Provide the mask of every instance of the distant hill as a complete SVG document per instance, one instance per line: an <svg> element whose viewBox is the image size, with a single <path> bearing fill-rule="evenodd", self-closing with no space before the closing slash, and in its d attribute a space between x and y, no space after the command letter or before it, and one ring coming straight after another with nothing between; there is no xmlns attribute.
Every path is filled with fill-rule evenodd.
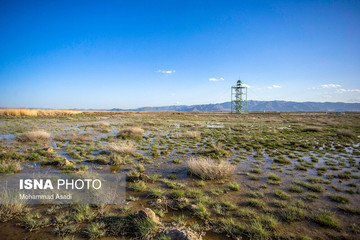
<svg viewBox="0 0 360 240"><path fill-rule="evenodd" d="M280 101L262 101L248 100L248 110L251 111L287 111L291 112L302 111L317 112L315 111L326 112L351 112L360 111L360 103L327 102L302 102ZM169 111L192 112L210 112L214 111L221 112L227 112L231 110L231 102L225 102L223 103L214 104L194 105L187 106L185 105L161 106L162 107L145 107L134 109L118 109L116 108L110 110L112 111L121 111L125 110L142 111Z"/></svg>

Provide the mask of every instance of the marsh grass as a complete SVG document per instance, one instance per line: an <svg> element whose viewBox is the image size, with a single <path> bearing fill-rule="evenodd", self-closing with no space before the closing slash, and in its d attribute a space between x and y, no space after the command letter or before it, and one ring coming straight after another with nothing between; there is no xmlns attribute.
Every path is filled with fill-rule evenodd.
<svg viewBox="0 0 360 240"><path fill-rule="evenodd" d="M343 137L354 137L355 135L355 134L352 130L348 129L338 129L336 132L337 135Z"/></svg>
<svg viewBox="0 0 360 240"><path fill-rule="evenodd" d="M234 182L232 183L228 186L229 190L234 191L239 191L240 189L240 187L237 182Z"/></svg>
<svg viewBox="0 0 360 240"><path fill-rule="evenodd" d="M286 221L291 222L295 221L299 221L303 220L306 216L307 215L305 210L303 208L293 205L289 205L281 214L282 218Z"/></svg>
<svg viewBox="0 0 360 240"><path fill-rule="evenodd" d="M283 200L287 200L290 199L290 195L283 191L278 189L276 189L274 193L276 197L277 197Z"/></svg>
<svg viewBox="0 0 360 240"><path fill-rule="evenodd" d="M135 142L131 141L122 141L118 142L108 143L107 147L108 151L112 153L127 154L131 154L135 153L137 144Z"/></svg>
<svg viewBox="0 0 360 240"><path fill-rule="evenodd" d="M197 131L185 131L187 132L183 133L183 136L189 138L199 138L201 136L201 132Z"/></svg>
<svg viewBox="0 0 360 240"><path fill-rule="evenodd" d="M21 164L17 161L0 161L0 173L16 173L21 171L22 169L22 168Z"/></svg>
<svg viewBox="0 0 360 240"><path fill-rule="evenodd" d="M106 234L105 223L101 222L93 222L87 227L86 232L89 239L96 239L102 237Z"/></svg>
<svg viewBox="0 0 360 240"><path fill-rule="evenodd" d="M189 189L185 190L185 196L189 198L198 198L202 197L203 193L201 190L192 188L193 189Z"/></svg>
<svg viewBox="0 0 360 240"><path fill-rule="evenodd" d="M75 225L68 225L66 226L56 226L53 228L53 232L59 236L62 237L68 236L67 235L76 233L79 229L79 226Z"/></svg>
<svg viewBox="0 0 360 240"><path fill-rule="evenodd" d="M30 143L42 143L50 141L50 135L48 132L42 131L31 131L33 132L28 132L24 133L17 138L17 139L19 142Z"/></svg>
<svg viewBox="0 0 360 240"><path fill-rule="evenodd" d="M194 215L202 219L207 219L209 218L211 214L207 209L205 205L203 203L199 202L196 206L194 210Z"/></svg>
<svg viewBox="0 0 360 240"><path fill-rule="evenodd" d="M20 218L20 219L25 226L25 227L31 231L38 229L42 227L48 226L50 223L50 218L48 217L42 217L42 215L38 212L34 212L32 213L28 213Z"/></svg>
<svg viewBox="0 0 360 240"><path fill-rule="evenodd" d="M218 162L209 158L202 159L191 157L186 163L189 173L201 179L206 180L223 179L232 176L233 173L235 168L231 163L226 161L222 161Z"/></svg>
<svg viewBox="0 0 360 240"><path fill-rule="evenodd" d="M77 222L92 221L97 215L97 213L89 206L91 205L85 204L80 204L75 207L75 211L73 215L73 217L76 223Z"/></svg>
<svg viewBox="0 0 360 240"><path fill-rule="evenodd" d="M264 198L264 194L260 192L258 192L250 191L248 194L250 198Z"/></svg>
<svg viewBox="0 0 360 240"><path fill-rule="evenodd" d="M164 195L164 191L161 191L163 190L156 188L152 188L154 189L151 189L149 194L148 196L152 198L160 198Z"/></svg>
<svg viewBox="0 0 360 240"><path fill-rule="evenodd" d="M232 218L221 218L217 223L220 229L228 235L235 239L237 239L243 234L244 234L246 228L247 228L246 224L243 223Z"/></svg>
<svg viewBox="0 0 360 240"><path fill-rule="evenodd" d="M281 177L273 173L271 173L268 175L268 179L275 181L281 181Z"/></svg>
<svg viewBox="0 0 360 240"><path fill-rule="evenodd" d="M323 128L318 126L309 126L307 127L302 131L307 132L322 132L323 130Z"/></svg>
<svg viewBox="0 0 360 240"><path fill-rule="evenodd" d="M249 198L248 201L249 206L259 209L263 209L266 205L264 202L258 199L253 198Z"/></svg>
<svg viewBox="0 0 360 240"><path fill-rule="evenodd" d="M319 224L326 227L337 229L337 230L341 229L341 226L339 222L335 217L333 213L327 210L321 210L313 216L312 219Z"/></svg>
<svg viewBox="0 0 360 240"><path fill-rule="evenodd" d="M303 188L300 187L300 186L293 184L291 186L290 184L289 190L290 192L297 193L302 193L303 192Z"/></svg>
<svg viewBox="0 0 360 240"><path fill-rule="evenodd" d="M304 198L304 199L309 201L312 202L319 198L317 194L309 192L308 192Z"/></svg>
<svg viewBox="0 0 360 240"><path fill-rule="evenodd" d="M346 204L342 204L338 206L339 209L347 213L353 214L357 214L360 215L360 208L355 208L350 206Z"/></svg>
<svg viewBox="0 0 360 240"><path fill-rule="evenodd" d="M274 160L274 162L279 163L285 165L289 164L292 162L289 160L284 156L278 156L280 157L276 157Z"/></svg>
<svg viewBox="0 0 360 240"><path fill-rule="evenodd" d="M137 139L142 137L145 131L142 128L138 127L131 127L121 130L117 135L117 137L123 139Z"/></svg>
<svg viewBox="0 0 360 240"><path fill-rule="evenodd" d="M9 220L27 211L27 206L28 200L24 199L20 199L19 197L12 194L11 193L8 189L5 188L1 190L0 195L1 202L0 207L0 222L8 221Z"/></svg>
<svg viewBox="0 0 360 240"><path fill-rule="evenodd" d="M340 203L345 204L350 202L348 198L345 196L338 194L331 194L333 195L329 195L329 198L333 201Z"/></svg>
<svg viewBox="0 0 360 240"><path fill-rule="evenodd" d="M186 224L187 217L185 215L181 214L177 216L173 216L172 219L172 221L176 224L180 225L181 226L185 226Z"/></svg>
<svg viewBox="0 0 360 240"><path fill-rule="evenodd" d="M308 183L303 181L296 181L295 183L300 186L304 187L311 191L316 192L323 192L323 187L321 185Z"/></svg>
<svg viewBox="0 0 360 240"><path fill-rule="evenodd" d="M262 170L259 168L254 168L249 171L256 174L261 174Z"/></svg>
<svg viewBox="0 0 360 240"><path fill-rule="evenodd" d="M129 185L129 189L136 192L141 192L145 191L147 187L145 183L141 181L141 182L130 183Z"/></svg>
<svg viewBox="0 0 360 240"><path fill-rule="evenodd" d="M146 218L135 218L133 221L133 226L135 230L135 235L140 239L146 239L144 240L150 239L154 239L154 238L158 232L159 232L160 228L159 224L150 219Z"/></svg>

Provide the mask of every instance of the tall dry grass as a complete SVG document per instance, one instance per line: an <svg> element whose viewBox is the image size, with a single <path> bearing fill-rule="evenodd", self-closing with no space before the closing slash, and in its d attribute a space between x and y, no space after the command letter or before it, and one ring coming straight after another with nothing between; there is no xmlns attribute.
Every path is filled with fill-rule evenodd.
<svg viewBox="0 0 360 240"><path fill-rule="evenodd" d="M107 146L108 151L114 153L131 154L135 152L136 150L136 146L137 146L135 142L131 141L120 141L122 142L117 142L109 143Z"/></svg>
<svg viewBox="0 0 360 240"><path fill-rule="evenodd" d="M201 179L206 180L223 179L229 177L234 173L235 167L228 162L224 161L222 161L218 162L214 160L209 158L202 159L191 157L186 163L189 173Z"/></svg>
<svg viewBox="0 0 360 240"><path fill-rule="evenodd" d="M307 127L302 131L307 132L322 132L323 130L323 128L318 126L309 126Z"/></svg>
<svg viewBox="0 0 360 240"><path fill-rule="evenodd" d="M22 168L19 162L15 161L1 161L0 164L0 173L16 173L21 171L22 169Z"/></svg>
<svg viewBox="0 0 360 240"><path fill-rule="evenodd" d="M144 129L137 127L129 127L131 128L127 128L120 131L117 136L124 139L129 138L133 138L142 137L144 133Z"/></svg>
<svg viewBox="0 0 360 240"><path fill-rule="evenodd" d="M354 137L355 135L354 131L353 131L349 129L338 129L336 132L336 133L338 136L349 137Z"/></svg>
<svg viewBox="0 0 360 240"><path fill-rule="evenodd" d="M201 132L197 131L187 131L183 133L184 138L185 137L192 138L199 138L201 136Z"/></svg>
<svg viewBox="0 0 360 240"><path fill-rule="evenodd" d="M30 109L0 109L0 116L10 116L14 117L25 116L64 116L78 114L82 113L85 111L67 110L50 110Z"/></svg>
<svg viewBox="0 0 360 240"><path fill-rule="evenodd" d="M21 142L32 142L36 143L41 142L46 142L50 140L50 135L48 132L42 131L31 131L33 132L28 132L24 133L16 139Z"/></svg>

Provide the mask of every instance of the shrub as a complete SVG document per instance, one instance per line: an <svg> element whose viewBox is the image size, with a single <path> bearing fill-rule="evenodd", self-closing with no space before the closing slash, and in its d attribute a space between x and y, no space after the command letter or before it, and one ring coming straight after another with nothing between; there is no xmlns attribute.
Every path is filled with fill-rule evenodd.
<svg viewBox="0 0 360 240"><path fill-rule="evenodd" d="M186 164L188 168L189 173L201 179L206 180L219 179L223 179L232 175L234 171L235 167L228 162L222 161L219 163L217 163L213 160L208 158L204 159L190 158L192 159L188 160Z"/></svg>

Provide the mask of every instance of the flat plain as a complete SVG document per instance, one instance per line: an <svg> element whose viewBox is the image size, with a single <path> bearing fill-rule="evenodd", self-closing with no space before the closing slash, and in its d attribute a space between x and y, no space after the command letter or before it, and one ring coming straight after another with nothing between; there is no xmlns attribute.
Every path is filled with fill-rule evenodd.
<svg viewBox="0 0 360 240"><path fill-rule="evenodd" d="M247 114L156 112L68 112L49 114L44 111L40 114L3 114L0 118L0 174L28 173L47 170L57 173L82 173L90 171L127 175L126 205L29 205L24 202L0 205L0 235L4 239L184 239L286 239L357 239L360 233L360 113L251 113Z"/></svg>

